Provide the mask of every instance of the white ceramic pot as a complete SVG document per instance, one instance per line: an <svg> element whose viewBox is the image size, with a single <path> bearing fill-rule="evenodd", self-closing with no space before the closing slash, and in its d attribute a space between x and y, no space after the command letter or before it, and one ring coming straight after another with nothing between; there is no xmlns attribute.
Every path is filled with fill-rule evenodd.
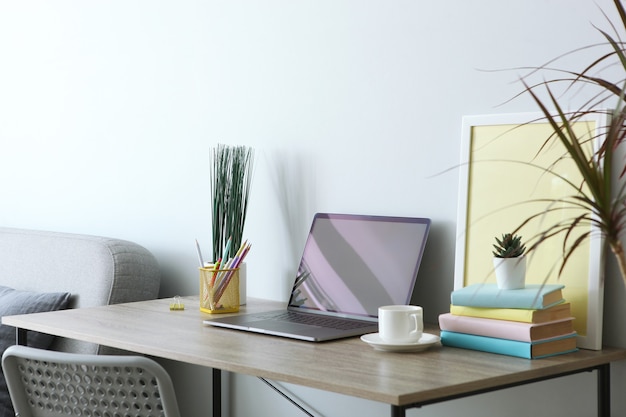
<svg viewBox="0 0 626 417"><path fill-rule="evenodd" d="M504 290L521 289L525 287L526 263L526 257L524 256L514 258L500 258L494 257L493 260L497 284L499 288Z"/></svg>
<svg viewBox="0 0 626 417"><path fill-rule="evenodd" d="M247 285L247 266L246 262L242 262L239 267L239 291L240 305L245 305L247 301L247 291L246 293Z"/></svg>

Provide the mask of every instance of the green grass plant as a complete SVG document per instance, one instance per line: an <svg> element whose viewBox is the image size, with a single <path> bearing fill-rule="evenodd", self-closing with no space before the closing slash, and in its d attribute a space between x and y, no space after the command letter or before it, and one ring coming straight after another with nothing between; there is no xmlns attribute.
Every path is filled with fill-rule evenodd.
<svg viewBox="0 0 626 417"><path fill-rule="evenodd" d="M244 146L230 146L219 144L211 152L210 160L211 164L211 191L212 213L212 251L213 263L222 258L224 249L229 238L232 239L231 248L235 248L231 253L235 251L241 246L248 208L254 158L254 149Z"/></svg>

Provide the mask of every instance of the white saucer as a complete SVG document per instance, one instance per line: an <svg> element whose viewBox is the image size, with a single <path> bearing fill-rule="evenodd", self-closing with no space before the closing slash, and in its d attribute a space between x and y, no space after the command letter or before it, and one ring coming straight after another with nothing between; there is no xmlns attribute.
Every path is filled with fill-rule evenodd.
<svg viewBox="0 0 626 417"><path fill-rule="evenodd" d="M405 343L388 343L383 341L380 337L379 333L373 333L361 336L361 340L367 343L376 350L394 352L415 352L424 350L439 342L441 337L428 333L423 333L422 337L417 342Z"/></svg>

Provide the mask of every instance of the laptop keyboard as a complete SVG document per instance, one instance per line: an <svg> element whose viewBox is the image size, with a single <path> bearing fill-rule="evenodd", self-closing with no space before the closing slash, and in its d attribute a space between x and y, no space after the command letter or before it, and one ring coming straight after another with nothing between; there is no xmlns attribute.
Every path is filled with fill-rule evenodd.
<svg viewBox="0 0 626 417"><path fill-rule="evenodd" d="M373 325L373 322L362 321L349 319L338 318L312 314L300 314L296 312L287 311L283 312L265 315L256 315L256 317L293 323L311 325L342 330L349 330L368 327Z"/></svg>

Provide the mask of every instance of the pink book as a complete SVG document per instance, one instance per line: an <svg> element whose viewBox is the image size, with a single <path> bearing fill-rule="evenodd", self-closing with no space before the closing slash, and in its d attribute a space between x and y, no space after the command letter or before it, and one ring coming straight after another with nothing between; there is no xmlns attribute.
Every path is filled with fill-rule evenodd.
<svg viewBox="0 0 626 417"><path fill-rule="evenodd" d="M527 342L535 341L571 333L573 332L573 317L538 324L518 322L503 320L453 315L449 313L439 315L439 324L441 330L505 339Z"/></svg>

